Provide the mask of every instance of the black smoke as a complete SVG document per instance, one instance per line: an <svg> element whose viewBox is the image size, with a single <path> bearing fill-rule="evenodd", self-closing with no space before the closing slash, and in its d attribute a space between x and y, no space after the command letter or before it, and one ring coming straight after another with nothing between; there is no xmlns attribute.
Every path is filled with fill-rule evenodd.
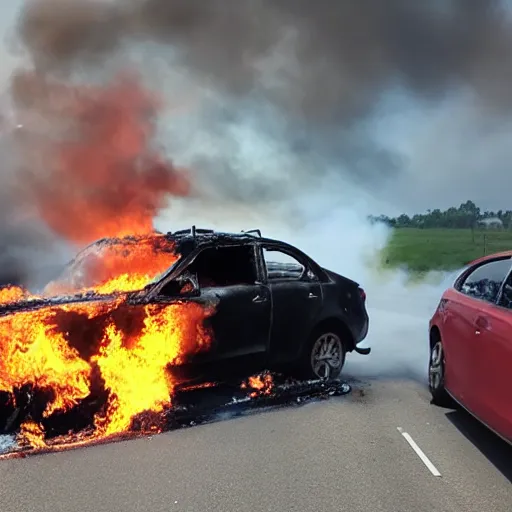
<svg viewBox="0 0 512 512"><path fill-rule="evenodd" d="M512 95L507 83L512 74L512 24L501 2L490 0L432 0L427 2L364 0L245 0L126 0L115 2L96 0L32 0L27 2L19 23L19 37L39 69L63 72L87 64L97 66L107 57L128 42L150 40L172 45L188 68L234 95L245 95L256 88L289 113L319 121L349 121L364 115L379 100L383 89L399 82L414 93L430 99L445 94L454 87L465 86L473 88L483 100L497 107L510 107ZM265 73L270 73L281 85L265 83Z"/></svg>
<svg viewBox="0 0 512 512"><path fill-rule="evenodd" d="M218 187L224 198L247 201L262 197L278 200L293 178L310 187L333 166L348 179L375 191L405 173L401 156L377 144L365 125L388 90L399 86L421 101L435 103L459 90L471 90L482 109L496 119L507 118L512 104L512 93L509 85L512 74L512 23L501 2L489 0L226 0L26 0L17 24L17 37L31 65L39 74L65 78L81 73L93 75L134 46L156 45L162 66L181 66L195 82L215 91L224 101L201 127L219 138L211 140L230 150L213 157L199 153L192 163L203 169L212 187ZM248 177L241 164L234 165L232 156L238 153L238 142L226 128L245 116L247 100L262 119L259 132L266 132L282 143L282 153L293 155L300 165L291 165L293 176L283 172L269 184L257 177ZM26 280L27 265L39 247L45 248L53 241L44 235L33 236L33 226L12 236L6 230L0 252L7 280ZM12 80L12 94L15 99L22 81ZM273 119L281 119L280 129L274 132ZM269 123L260 107L270 108ZM3 218L12 216L9 209ZM40 118L45 112L34 112Z"/></svg>

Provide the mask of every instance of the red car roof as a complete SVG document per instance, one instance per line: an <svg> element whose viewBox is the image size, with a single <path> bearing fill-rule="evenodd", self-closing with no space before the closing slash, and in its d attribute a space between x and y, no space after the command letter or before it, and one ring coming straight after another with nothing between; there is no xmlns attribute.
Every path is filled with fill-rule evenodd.
<svg viewBox="0 0 512 512"><path fill-rule="evenodd" d="M475 264L482 263L489 260L504 257L502 258L508 257L512 257L512 250L508 250L508 251L499 252L487 255L476 259L468 263L468 266L471 266Z"/></svg>

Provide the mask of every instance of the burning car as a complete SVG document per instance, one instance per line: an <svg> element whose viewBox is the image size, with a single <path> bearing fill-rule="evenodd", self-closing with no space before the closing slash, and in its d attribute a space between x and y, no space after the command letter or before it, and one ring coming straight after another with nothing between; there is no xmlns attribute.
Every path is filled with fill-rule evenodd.
<svg viewBox="0 0 512 512"><path fill-rule="evenodd" d="M97 437L129 430L137 416L147 412L159 413L169 406L169 398L179 384L247 374L265 369L284 369L306 378L334 379L340 375L348 352L368 354L370 349L357 347L367 336L369 322L363 289L354 281L324 268L297 248L284 242L262 237L259 230L234 234L194 228L165 234L100 240L83 250L40 295L32 295L22 289L10 287L0 292L0 388L8 398L4 399L8 412L4 426L13 425L13 411L19 411L22 403L39 403L39 407L29 406L31 421L20 424L26 436L41 437L51 418L95 402L92 420ZM35 394L45 399L30 400Z"/></svg>

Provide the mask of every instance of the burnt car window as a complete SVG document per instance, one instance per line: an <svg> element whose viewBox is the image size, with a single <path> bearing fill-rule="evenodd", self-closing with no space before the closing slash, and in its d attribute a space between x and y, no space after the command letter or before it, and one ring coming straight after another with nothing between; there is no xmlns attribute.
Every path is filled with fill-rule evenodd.
<svg viewBox="0 0 512 512"><path fill-rule="evenodd" d="M303 279L305 275L309 280L314 280L316 276L299 261L294 257L282 251L268 248L263 248L263 254L267 271L267 278L270 280L298 280Z"/></svg>
<svg viewBox="0 0 512 512"><path fill-rule="evenodd" d="M254 248L249 245L245 246L236 246L214 247L205 249L201 251L193 262L188 266L187 270L192 274L196 274L200 288L219 287L255 284L257 277Z"/></svg>
<svg viewBox="0 0 512 512"><path fill-rule="evenodd" d="M460 288L461 292L472 297L491 302L495 302L498 296L500 288L510 269L511 263L510 259L496 260L485 264L479 267L470 274L463 282Z"/></svg>

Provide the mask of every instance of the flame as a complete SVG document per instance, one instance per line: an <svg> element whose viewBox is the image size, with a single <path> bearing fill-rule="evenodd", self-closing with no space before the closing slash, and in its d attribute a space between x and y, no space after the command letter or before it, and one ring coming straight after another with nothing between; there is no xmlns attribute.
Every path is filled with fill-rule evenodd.
<svg viewBox="0 0 512 512"><path fill-rule="evenodd" d="M121 75L105 86L64 83L40 74L25 72L14 77L13 90L18 129L14 138L23 162L20 182L13 190L25 222L31 216L42 220L55 233L82 250L55 281L49 283L41 295L36 296L19 287L12 286L0 289L0 391L10 393L14 404L28 386L32 400L18 435L20 443L38 450L57 449L50 432L51 419L89 407L87 418L91 418L87 436L69 433L62 438L64 445L74 439L79 444L128 432L141 422L144 429L152 432L161 430L163 413L171 406L175 383L169 370L172 366L209 347L212 335L203 323L214 310L194 302L169 301L150 305L137 295L128 300L127 292L138 291L180 259L171 236L153 232L153 219L170 197L187 195L190 189L187 174L159 154L153 143L159 100L145 89L136 75Z"/></svg>
<svg viewBox="0 0 512 512"><path fill-rule="evenodd" d="M168 372L168 366L176 362L177 358L208 348L210 334L201 325L209 312L196 303L180 303L165 305L127 305L122 296L113 301L69 304L6 316L0 320L0 390L12 393L28 383L37 389L52 391L42 415L45 419L57 412L69 411L92 392L94 369L98 367L104 389L109 393L106 409L95 414L95 438L128 431L135 415L148 411L159 413L169 406L174 387L173 381ZM35 448L40 446L35 441L35 429L26 423L19 434Z"/></svg>
<svg viewBox="0 0 512 512"><path fill-rule="evenodd" d="M123 332L113 325L108 325L99 355L94 357L92 361L97 362L106 386L111 391L106 418L96 417L96 425L104 436L125 431L130 427L131 420L135 415L144 411L161 412L169 405L169 400L174 386L166 370L167 365L176 361L184 351L182 346L184 335L198 335L192 331L197 328L203 317L203 310L195 304L168 306L163 315L160 306L147 306L145 310L144 327L137 337L133 346L126 346L127 339ZM195 345L198 349L207 344L207 339L200 333Z"/></svg>
<svg viewBox="0 0 512 512"><path fill-rule="evenodd" d="M19 301L28 296L28 292L19 286L6 286L0 290L0 304L8 304L13 303Z"/></svg>
<svg viewBox="0 0 512 512"><path fill-rule="evenodd" d="M51 388L56 396L49 402L44 415L49 415L54 411L68 408L76 404L79 399L88 395L90 366L78 356L78 352L69 346L62 332L52 332L52 322L56 312L41 310L33 313L21 313L5 317L0 320L0 390L12 392L28 383L36 385L40 388Z"/></svg>
<svg viewBox="0 0 512 512"><path fill-rule="evenodd" d="M47 285L44 295L63 295L73 293L80 293L93 292L100 294L106 294L122 291L126 292L140 290L153 279L166 270L179 259L179 255L175 253L175 244L170 238L160 234L153 234L135 237L109 239L85 249L80 257L73 262L61 278Z"/></svg>
<svg viewBox="0 0 512 512"><path fill-rule="evenodd" d="M247 382L243 382L241 386L242 389L246 389L249 388L254 390L248 395L254 398L260 396L273 394L272 393L274 385L274 381L272 375L268 372L264 372L264 373L249 377Z"/></svg>
<svg viewBox="0 0 512 512"><path fill-rule="evenodd" d="M41 449L45 448L47 446L44 437L44 432L40 425L33 421L29 420L24 423L21 428L20 433L18 437L18 443L22 445L28 445L34 448Z"/></svg>
<svg viewBox="0 0 512 512"><path fill-rule="evenodd" d="M183 390L190 391L201 389L206 389L213 388L218 386L218 382L211 382L205 381L207 382L202 382L194 384L190 384L182 387L181 389Z"/></svg>
<svg viewBox="0 0 512 512"><path fill-rule="evenodd" d="M121 237L127 235L142 235L152 232L154 218L160 209L166 206L169 196L186 196L191 192L186 170L176 168L173 163L160 154L152 142L155 136L157 115L162 105L161 100L144 88L140 77L133 73L122 73L106 86L63 83L44 75L26 71L15 75L12 87L16 110L16 123L23 127L16 131L15 142L24 163L20 186L25 209L44 222L57 234L69 241L81 246L103 237Z"/></svg>

